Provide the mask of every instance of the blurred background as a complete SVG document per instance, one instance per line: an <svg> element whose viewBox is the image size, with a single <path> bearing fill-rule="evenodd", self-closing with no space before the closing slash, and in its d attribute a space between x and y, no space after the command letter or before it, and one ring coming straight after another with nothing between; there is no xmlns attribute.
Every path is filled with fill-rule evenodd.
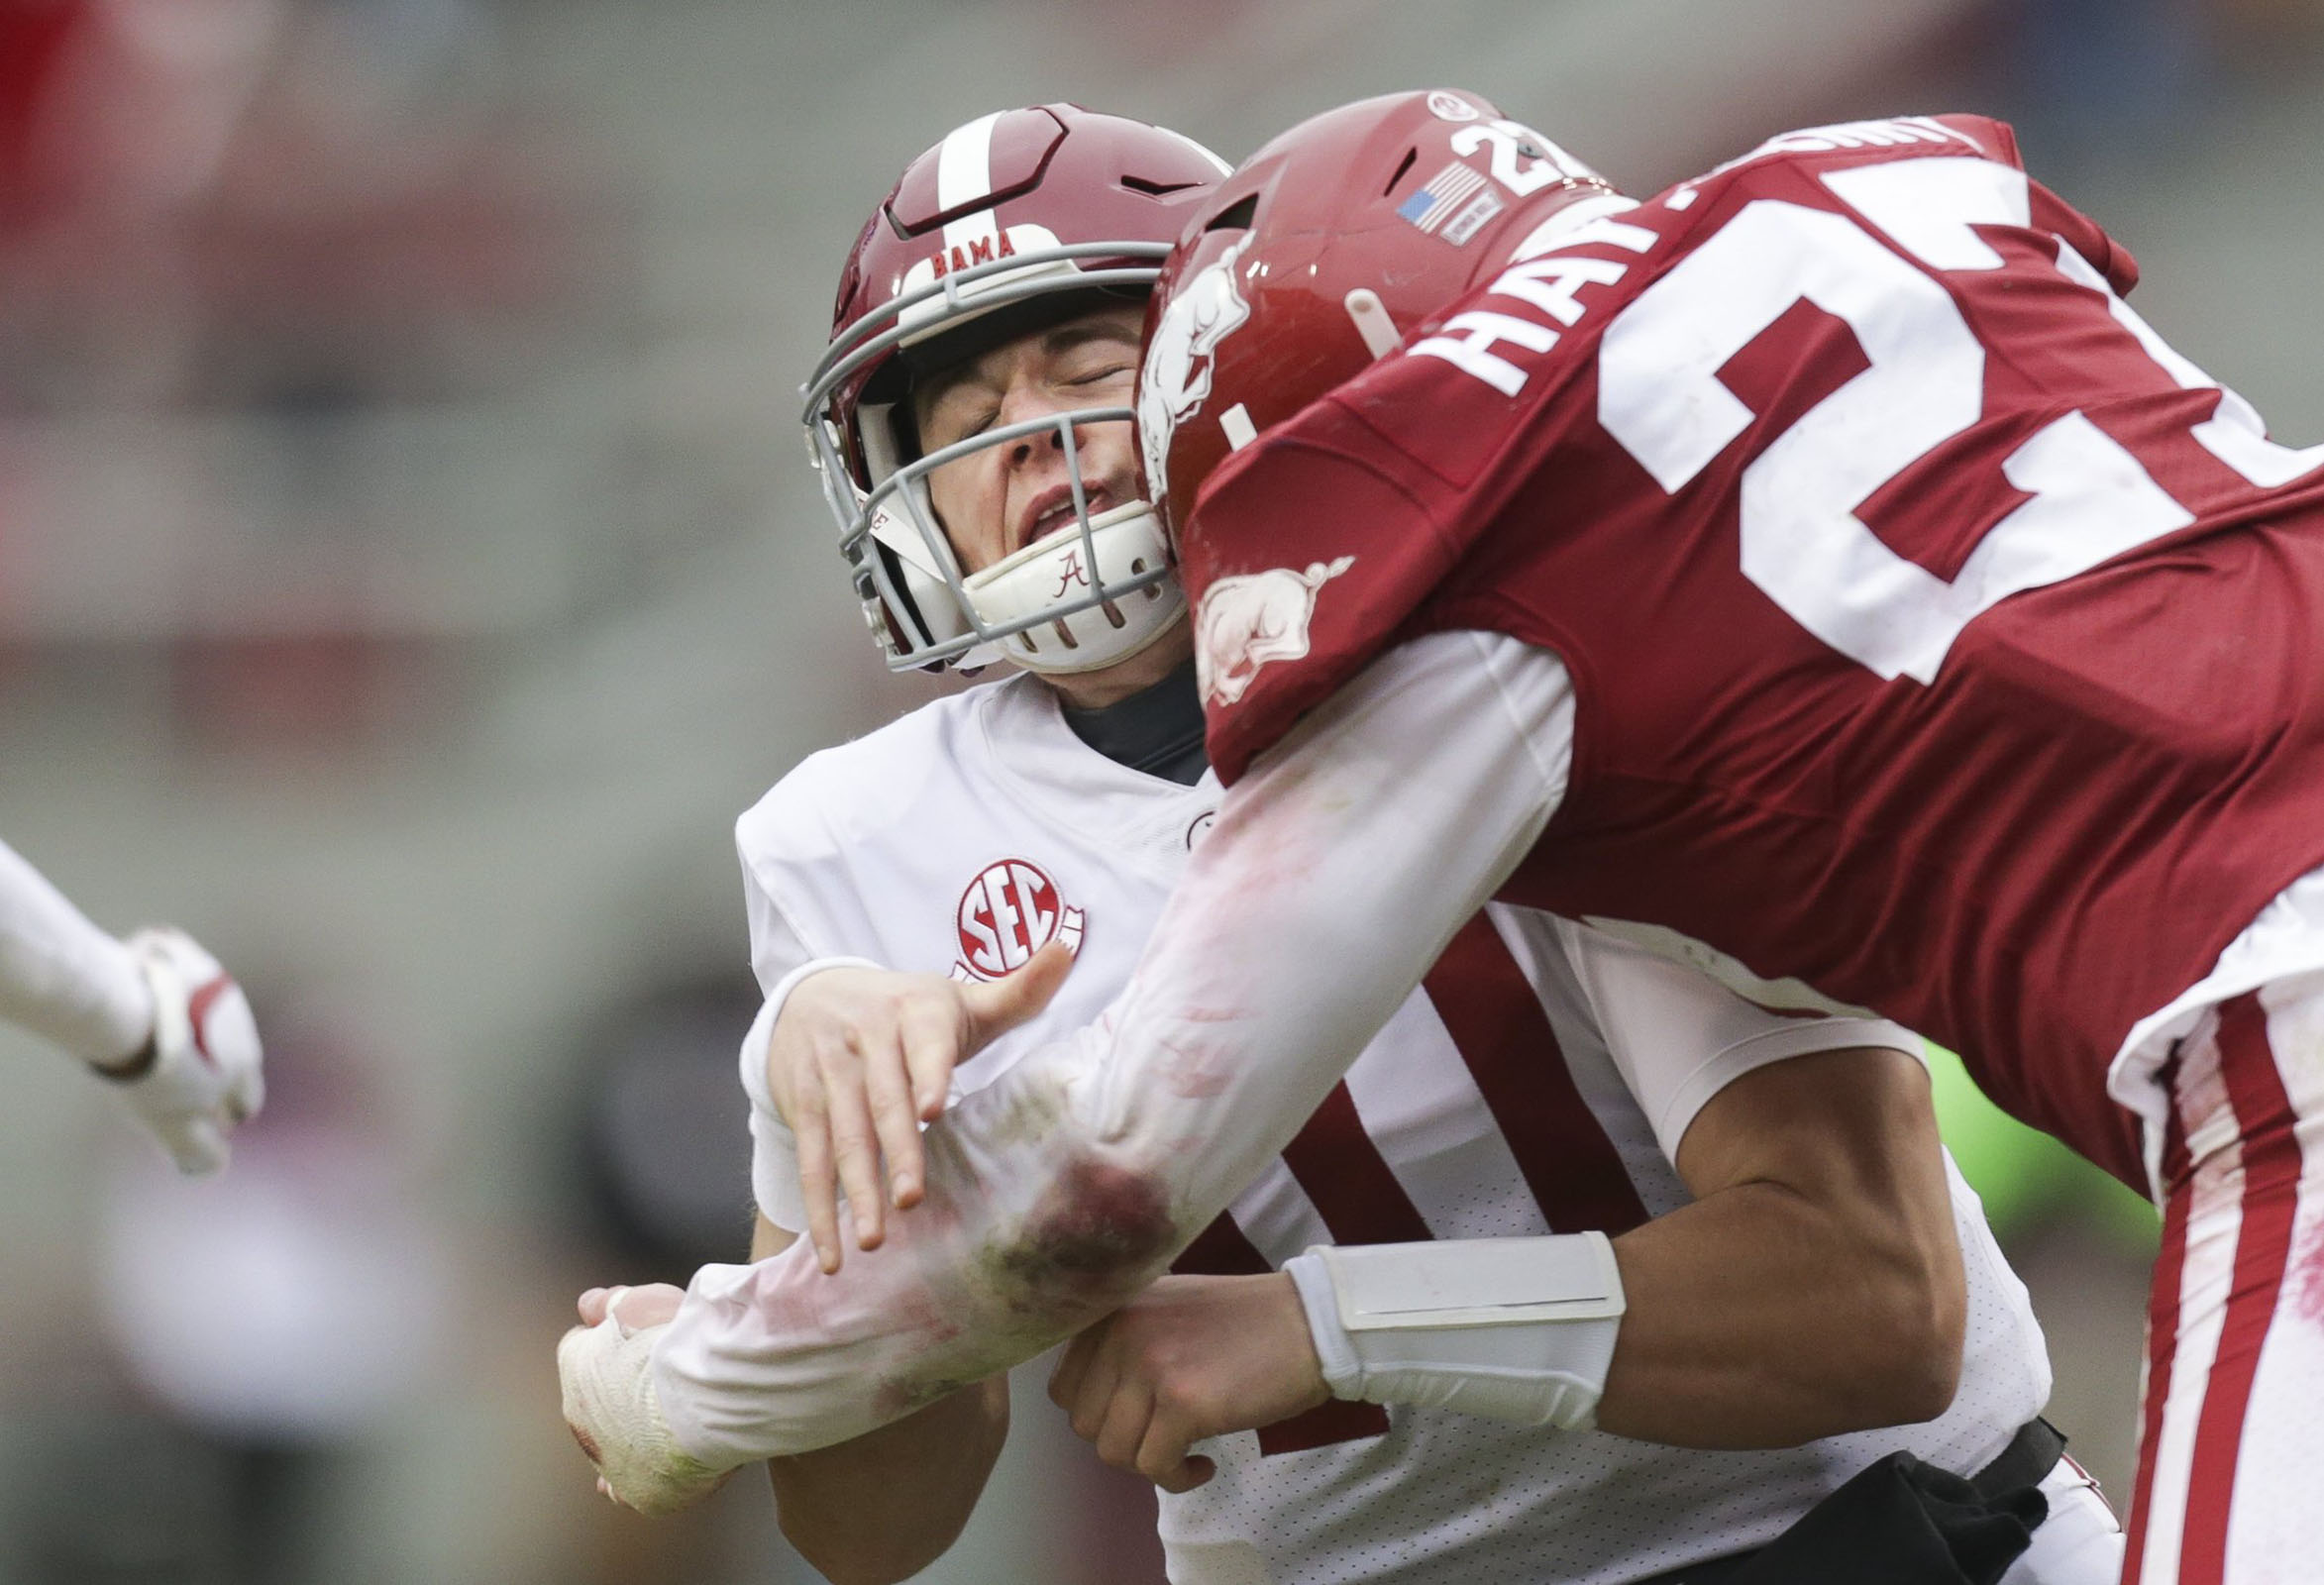
<svg viewBox="0 0 2324 1585"><path fill-rule="evenodd" d="M556 1413L551 1346L585 1284L672 1278L745 1246L747 1150L730 1055L753 1006L730 821L802 754L916 704L929 688L886 676L864 636L796 437L796 386L820 350L841 254L905 159L982 111L1058 97L1168 123L1236 158L1304 115L1362 94L1440 82L1480 89L1636 190L1652 190L1796 124L1957 107L2016 120L2032 169L2110 227L2147 265L2143 312L2300 445L2324 437L2324 321L2312 299L2324 222L2324 4L2298 0L0 0L0 832L110 929L165 918L195 930L246 982L267 1038L272 1102L222 1181L174 1182L67 1062L0 1029L0 1582L809 1581L747 1478L686 1520L650 1524L600 1504ZM1952 1078L1947 1118L2048 1323L2060 1383L2053 1415L2118 1496L2126 1491L2151 1213L1991 1116ZM1085 1459L1024 1370L1013 1446L971 1533L929 1580L1158 1580L1143 1492Z"/></svg>

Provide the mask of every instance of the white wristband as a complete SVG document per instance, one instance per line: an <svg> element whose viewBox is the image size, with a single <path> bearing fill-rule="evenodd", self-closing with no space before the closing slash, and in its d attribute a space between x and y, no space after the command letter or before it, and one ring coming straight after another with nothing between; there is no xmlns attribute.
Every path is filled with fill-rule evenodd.
<svg viewBox="0 0 2324 1585"><path fill-rule="evenodd" d="M1522 1424L1588 1429L1604 1387L1625 1304L1618 1263L1605 1233L1358 1246L1318 1246L1285 1264L1302 1298L1325 1380L1337 1397L1464 1412Z"/></svg>
<svg viewBox="0 0 2324 1585"><path fill-rule="evenodd" d="M773 1225L797 1233L806 1225L804 1198L798 1181L797 1148L793 1132L775 1105L768 1086L767 1061L772 1033L786 1002L796 986L815 973L838 968L883 968L871 960L847 956L814 959L789 972L776 984L743 1039L739 1060L742 1084L750 1103L749 1127L753 1145L752 1170L753 1197L758 1210Z"/></svg>
<svg viewBox="0 0 2324 1585"><path fill-rule="evenodd" d="M827 970L846 968L882 969L886 966L861 957L836 956L813 959L791 970L770 991L741 1053L740 1068L743 1087L754 1109L762 1110L779 1123L783 1121L769 1092L766 1067L767 1043L790 996L803 980Z"/></svg>

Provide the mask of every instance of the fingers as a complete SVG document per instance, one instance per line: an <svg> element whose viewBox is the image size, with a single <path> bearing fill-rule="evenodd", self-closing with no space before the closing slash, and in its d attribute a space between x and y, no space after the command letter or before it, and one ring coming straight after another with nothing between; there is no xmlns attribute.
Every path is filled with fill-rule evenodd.
<svg viewBox="0 0 2324 1585"><path fill-rule="evenodd" d="M1066 1346L1052 1372L1047 1389L1048 1396L1055 1405L1071 1415L1077 1404L1082 1385L1104 1333L1106 1323L1102 1321L1073 1338Z"/></svg>
<svg viewBox="0 0 2324 1585"><path fill-rule="evenodd" d="M1135 1473L1172 1493L1189 1491L1213 1478L1215 1468L1212 1459L1188 1456L1188 1447L1201 1434L1192 1423L1157 1397L1153 1384L1140 1373L1120 1371L1108 1324L1103 1322L1072 1340L1051 1376L1048 1392L1051 1400L1067 1411L1076 1433L1091 1442L1101 1459L1112 1467Z"/></svg>
<svg viewBox="0 0 2324 1585"><path fill-rule="evenodd" d="M204 1176L217 1172L226 1165L230 1152L220 1123L213 1115L196 1113L154 1122L154 1127L180 1172L188 1176Z"/></svg>
<svg viewBox="0 0 2324 1585"><path fill-rule="evenodd" d="M1054 939L1038 951L1022 968L997 982L967 986L961 999L969 1013L964 1054L970 1054L1036 1015L1048 1004L1070 972L1074 960L1072 950Z"/></svg>
<svg viewBox="0 0 2324 1585"><path fill-rule="evenodd" d="M1073 1339L1052 1378L1049 1396L1068 1414L1075 1433L1096 1444L1105 1427L1121 1378L1120 1366L1111 1347L1109 1323L1103 1321Z"/></svg>
<svg viewBox="0 0 2324 1585"><path fill-rule="evenodd" d="M1134 1377L1117 1379L1104 1405L1102 1420L1090 1439L1100 1458L1109 1465L1125 1471L1138 1472L1137 1459L1153 1417L1154 1403L1147 1385Z"/></svg>
<svg viewBox="0 0 2324 1585"><path fill-rule="evenodd" d="M918 1202L923 1170L918 1125L907 1070L907 1058L898 1037L868 1047L858 1046L872 1124L887 1167L888 1193L898 1210Z"/></svg>
<svg viewBox="0 0 2324 1585"><path fill-rule="evenodd" d="M860 1248L873 1249L885 1241L887 1207L904 1209L919 1203L925 1192L925 1160L918 1124L941 1111L949 1087L961 1026L957 987L942 979L929 986L897 984L936 978L837 970L805 983L819 990L815 1001L793 1000L773 1031L766 1060L770 1093L794 1137L807 1231L825 1272L836 1271L844 1255L836 1199L845 1193Z"/></svg>
<svg viewBox="0 0 2324 1585"><path fill-rule="evenodd" d="M820 1269L827 1274L841 1269L842 1257L837 1218L836 1188L828 1126L820 1091L810 1086L792 1108L793 1129L808 1237L816 1253Z"/></svg>
<svg viewBox="0 0 2324 1585"><path fill-rule="evenodd" d="M264 1102L263 1048L249 1003L242 989L222 971L192 994L188 1008L189 1018L195 1019L196 1044L210 1055L223 1081L223 1111L229 1122L239 1122L257 1114Z"/></svg>
<svg viewBox="0 0 2324 1585"><path fill-rule="evenodd" d="M603 1312L614 1318L625 1335L663 1324L674 1319L685 1297L685 1290L665 1282L632 1288L618 1287L604 1291Z"/></svg>
<svg viewBox="0 0 2324 1585"><path fill-rule="evenodd" d="M1157 1478L1156 1484L1165 1490L1178 1494L1190 1491L1209 1482L1215 1475L1215 1462L1208 1456L1194 1455L1185 1458L1168 1479Z"/></svg>
<svg viewBox="0 0 2324 1585"><path fill-rule="evenodd" d="M626 1337L673 1320L685 1298L685 1291L673 1285L658 1283L633 1288L628 1286L594 1287L583 1292L577 1300L577 1312L582 1328L595 1327L612 1319L620 1335Z"/></svg>
<svg viewBox="0 0 2324 1585"><path fill-rule="evenodd" d="M230 1084L228 1094L228 1113L238 1122L257 1116L264 1105L264 1089L262 1065L254 1053L252 1061L237 1072Z"/></svg>
<svg viewBox="0 0 2324 1585"><path fill-rule="evenodd" d="M928 1000L913 1000L898 1010L898 1032L915 1114L920 1121L931 1121L941 1114L947 1100L952 1073L960 1054L961 1029L952 1009Z"/></svg>
<svg viewBox="0 0 2324 1585"><path fill-rule="evenodd" d="M860 1062L852 1048L826 1045L817 1048L818 1072L827 1110L831 1149L840 1187L845 1192L854 1220L857 1246L869 1251L883 1242L885 1195L879 1185L879 1143Z"/></svg>
<svg viewBox="0 0 2324 1585"><path fill-rule="evenodd" d="M1188 1491L1207 1482L1215 1472L1212 1459L1188 1457L1187 1449L1193 1439L1186 1426L1157 1410L1151 1415L1134 1457L1134 1470L1163 1490L1176 1494Z"/></svg>
<svg viewBox="0 0 2324 1585"><path fill-rule="evenodd" d="M616 1327L626 1336L633 1328L622 1324L618 1318L620 1304L631 1291L627 1286L616 1286L609 1288L595 1289L584 1295L581 1310L584 1324L597 1325L610 1319L615 1321ZM585 1302L593 1297L596 1302L592 1307Z"/></svg>

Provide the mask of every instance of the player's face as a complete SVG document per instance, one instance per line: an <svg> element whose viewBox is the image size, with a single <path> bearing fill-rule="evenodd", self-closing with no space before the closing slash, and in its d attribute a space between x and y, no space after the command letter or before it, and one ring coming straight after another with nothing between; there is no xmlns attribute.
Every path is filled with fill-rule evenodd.
<svg viewBox="0 0 2324 1585"><path fill-rule="evenodd" d="M1126 304L1102 308L1004 344L953 370L924 380L913 397L922 450L928 453L997 427L1081 408L1133 404L1143 307ZM930 497L964 570L973 575L1037 540L1078 527L1062 435L1050 430L973 453L929 475ZM1092 515L1136 497L1134 425L1124 421L1074 426L1087 504Z"/></svg>

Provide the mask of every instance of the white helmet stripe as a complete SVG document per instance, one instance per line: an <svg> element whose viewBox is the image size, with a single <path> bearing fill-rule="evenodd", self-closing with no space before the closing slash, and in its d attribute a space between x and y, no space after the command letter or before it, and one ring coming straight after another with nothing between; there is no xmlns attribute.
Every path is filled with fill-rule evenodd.
<svg viewBox="0 0 2324 1585"><path fill-rule="evenodd" d="M994 112L970 122L951 132L940 146L937 174L939 211L944 211L989 195L992 190L991 159L994 129L1004 112ZM989 241L996 237L995 217L988 207L946 224L944 231L945 249L964 248L980 238Z"/></svg>

